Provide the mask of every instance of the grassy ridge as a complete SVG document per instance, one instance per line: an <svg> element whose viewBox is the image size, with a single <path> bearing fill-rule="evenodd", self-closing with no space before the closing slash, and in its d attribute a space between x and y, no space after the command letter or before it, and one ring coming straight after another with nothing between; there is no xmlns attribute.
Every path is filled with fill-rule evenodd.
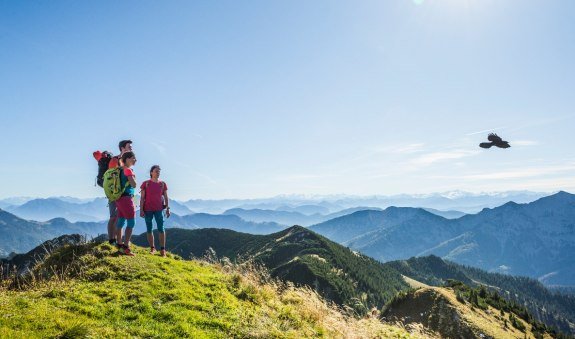
<svg viewBox="0 0 575 339"><path fill-rule="evenodd" d="M311 290L262 282L253 270L242 271L236 267L197 261L184 261L170 254L168 258L150 255L142 248L135 247L136 257L118 256L110 245L93 243L61 248L34 269L33 274L25 279L5 281L0 289L0 338L90 337L191 337L195 338L266 337L294 338L305 337L388 337L407 338L412 336L402 328L386 325L373 318L359 320L346 316L326 304Z"/></svg>
<svg viewBox="0 0 575 339"><path fill-rule="evenodd" d="M169 229L168 249L186 258L203 256L206 251L211 248L220 256L226 256L233 260L239 257L250 258L266 266L275 277L314 289L324 297L342 306L348 306L361 315L367 314L373 307L380 309L400 291L409 289L399 272L370 258L355 252L303 227L293 226L283 231L268 235L253 235L222 229L201 229L195 230ZM134 237L134 243L144 246L147 242L145 234Z"/></svg>

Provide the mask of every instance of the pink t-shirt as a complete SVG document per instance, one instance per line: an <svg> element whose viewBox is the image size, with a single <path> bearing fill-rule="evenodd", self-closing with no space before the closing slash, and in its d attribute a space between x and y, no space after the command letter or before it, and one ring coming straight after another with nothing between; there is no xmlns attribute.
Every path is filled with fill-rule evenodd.
<svg viewBox="0 0 575 339"><path fill-rule="evenodd" d="M143 210L147 212L160 211L163 209L163 196L164 192L168 190L166 183L161 181L157 182L153 182L152 180L148 180L143 182L140 188L141 188L142 192L145 192L144 208Z"/></svg>

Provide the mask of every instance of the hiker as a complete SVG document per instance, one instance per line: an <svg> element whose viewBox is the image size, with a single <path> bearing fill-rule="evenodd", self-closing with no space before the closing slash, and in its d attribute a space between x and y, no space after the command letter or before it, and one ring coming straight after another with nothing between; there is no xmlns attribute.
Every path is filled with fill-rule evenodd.
<svg viewBox="0 0 575 339"><path fill-rule="evenodd" d="M170 218L170 212L169 201L167 192L168 188L165 182L159 180L161 169L159 165L153 165L150 170L150 179L142 183L141 187L140 216L145 218L148 242L150 246L150 254L156 254L154 236L152 231L153 227L153 219L155 219L159 235L160 253L162 257L166 257L166 252L165 248L166 242L166 236L164 226L163 209L166 209L166 217Z"/></svg>
<svg viewBox="0 0 575 339"><path fill-rule="evenodd" d="M121 140L118 146L121 153L117 156L113 156L108 152L104 151L104 152L97 151L93 153L94 158L98 161L99 166L102 162L105 168L99 170L97 180L98 185L102 187L103 177L105 170L117 167L120 165L121 156L125 153L132 150L132 140ZM109 213L109 219L107 228L108 232L109 244L118 246L116 236L117 210L115 201L108 201ZM106 161L108 162L106 167Z"/></svg>
<svg viewBox="0 0 575 339"><path fill-rule="evenodd" d="M118 219L116 227L118 247L125 254L129 256L134 256L130 249L130 241L133 229L135 225L135 208L133 200L135 188L137 185L135 179L135 175L132 169L136 161L136 156L131 150L123 154L120 159L121 166L120 177L121 187L125 187L121 196L116 202L116 204ZM127 224L126 227L124 242L122 244L122 232L125 223Z"/></svg>

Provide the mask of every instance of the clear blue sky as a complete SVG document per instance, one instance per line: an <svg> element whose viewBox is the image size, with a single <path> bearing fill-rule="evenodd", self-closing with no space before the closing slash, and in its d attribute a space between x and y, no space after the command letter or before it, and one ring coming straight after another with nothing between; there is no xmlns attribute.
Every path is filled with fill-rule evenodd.
<svg viewBox="0 0 575 339"><path fill-rule="evenodd" d="M102 196L102 190L93 186L97 166L90 153L97 149L117 150L118 140L132 138L138 161L135 170L139 180L146 178L150 165L158 163L175 199L268 197L280 194L375 194L424 193L452 190L479 192L527 189L536 191L575 190L575 1L426 0L344 1L0 1L0 108L2 161L0 198L15 196ZM512 148L483 150L477 146L493 130L511 142Z"/></svg>

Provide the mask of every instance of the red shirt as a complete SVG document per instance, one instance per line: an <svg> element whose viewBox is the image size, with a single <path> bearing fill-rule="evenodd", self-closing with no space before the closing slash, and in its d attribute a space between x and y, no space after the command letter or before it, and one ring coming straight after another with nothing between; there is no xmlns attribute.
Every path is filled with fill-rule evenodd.
<svg viewBox="0 0 575 339"><path fill-rule="evenodd" d="M141 188L142 192L145 192L144 205L143 210L147 212L160 211L163 209L163 195L166 190L167 192L167 187L166 183L161 181L155 182L151 180L147 180L142 183Z"/></svg>

